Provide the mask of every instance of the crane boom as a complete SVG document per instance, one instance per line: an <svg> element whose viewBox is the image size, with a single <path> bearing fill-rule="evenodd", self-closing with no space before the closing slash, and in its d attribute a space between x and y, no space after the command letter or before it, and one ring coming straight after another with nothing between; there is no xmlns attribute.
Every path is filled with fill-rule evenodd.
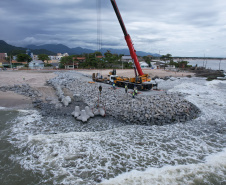
<svg viewBox="0 0 226 185"><path fill-rule="evenodd" d="M111 0L111 2L117 17L123 32L125 37L126 42L130 52L131 57L133 60L139 75L140 76L144 75L144 74L139 63L139 61L136 54L136 50L135 50L130 36L127 31L122 18L118 8L115 0Z"/></svg>

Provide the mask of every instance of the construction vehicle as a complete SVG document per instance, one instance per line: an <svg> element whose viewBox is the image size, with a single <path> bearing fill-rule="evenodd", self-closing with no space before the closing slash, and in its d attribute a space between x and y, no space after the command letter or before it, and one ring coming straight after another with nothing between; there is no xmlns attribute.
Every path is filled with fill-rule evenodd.
<svg viewBox="0 0 226 185"><path fill-rule="evenodd" d="M148 74L144 74L142 70L136 54L136 50L135 50L130 36L127 31L122 18L115 0L111 0L112 5L117 17L121 27L124 34L125 39L130 52L131 57L133 60L135 65L134 68L135 76L134 78L118 77L116 74L116 70L113 70L113 71L109 73L109 78L101 79L98 75L94 73L93 76L93 80L96 81L108 83L115 83L115 85L121 87L125 87L126 84L128 88L133 89L136 87L139 90L149 90L153 88L155 85L157 88L157 84L156 83L152 83L150 78L149 78ZM138 71L138 75L137 73Z"/></svg>

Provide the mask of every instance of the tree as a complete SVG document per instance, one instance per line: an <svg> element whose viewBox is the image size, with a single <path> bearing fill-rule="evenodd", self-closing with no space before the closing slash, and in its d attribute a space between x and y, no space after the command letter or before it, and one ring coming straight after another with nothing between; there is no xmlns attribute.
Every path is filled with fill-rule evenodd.
<svg viewBox="0 0 226 185"><path fill-rule="evenodd" d="M106 54L105 52L104 54L105 58L113 56L111 55L113 54L109 51L111 50L107 50Z"/></svg>
<svg viewBox="0 0 226 185"><path fill-rule="evenodd" d="M192 67L187 64L190 62L186 61L182 61L178 62L178 66L179 68L183 68Z"/></svg>
<svg viewBox="0 0 226 185"><path fill-rule="evenodd" d="M114 63L115 64L117 65L122 63L119 61L121 57L116 54L112 54L108 49L106 53L104 53L105 57L104 61L105 59L105 63L106 61L108 63L108 67L112 68Z"/></svg>
<svg viewBox="0 0 226 185"><path fill-rule="evenodd" d="M165 62L164 70L165 69L167 60L169 62L167 63L172 62L173 62L173 59L171 54L166 54L168 55L163 55L160 57L160 61L161 60Z"/></svg>
<svg viewBox="0 0 226 185"><path fill-rule="evenodd" d="M25 54L18 54L17 57L17 61L20 62L27 62L28 63L32 61L32 59L29 55Z"/></svg>
<svg viewBox="0 0 226 185"><path fill-rule="evenodd" d="M103 58L99 59L101 58L97 58L97 65L98 69L102 69L106 67L106 63Z"/></svg>
<svg viewBox="0 0 226 185"><path fill-rule="evenodd" d="M38 57L38 59L43 61L43 63L46 59L47 61L47 65L48 63L48 61L51 59L47 56L49 55L43 54L39 54Z"/></svg>
<svg viewBox="0 0 226 185"><path fill-rule="evenodd" d="M149 66L150 68L151 64L151 58L147 56L143 56L143 58L145 61Z"/></svg>
<svg viewBox="0 0 226 185"><path fill-rule="evenodd" d="M75 56L65 56L61 58L60 63L60 65L63 69L65 65L73 64L73 57Z"/></svg>
<svg viewBox="0 0 226 185"><path fill-rule="evenodd" d="M97 50L94 54L96 55L94 56L102 56L102 53L98 51Z"/></svg>

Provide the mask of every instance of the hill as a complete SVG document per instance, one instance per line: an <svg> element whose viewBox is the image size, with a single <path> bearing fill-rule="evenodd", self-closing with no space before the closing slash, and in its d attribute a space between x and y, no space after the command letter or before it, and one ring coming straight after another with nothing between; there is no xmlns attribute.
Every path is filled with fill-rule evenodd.
<svg viewBox="0 0 226 185"><path fill-rule="evenodd" d="M0 40L0 53L7 53L9 56L9 54L16 55L20 53L26 53L27 48L13 46L9 44L2 40ZM51 51L49 51L45 49L31 49L31 53L32 52L36 55L40 54L55 55L57 54Z"/></svg>
<svg viewBox="0 0 226 185"><path fill-rule="evenodd" d="M49 44L37 46L35 45L28 45L26 48L13 46L9 44L2 40L0 40L0 53L4 53L16 55L20 53L26 53L26 50L29 49L36 55L40 54L55 55L57 54L55 53L67 53L70 55L80 55L86 53L93 53L96 51L94 50L78 47L74 48L70 48L62 44ZM130 55L130 53L128 49L118 49L106 48L102 48L101 51L102 54L106 53L109 50L111 53L116 54ZM158 58L159 54L148 53L146 52L138 51L136 52L138 56L146 56L148 55L157 56Z"/></svg>
<svg viewBox="0 0 226 185"><path fill-rule="evenodd" d="M85 53L93 53L96 51L89 49L84 49L80 47L72 48L70 48L62 44L47 44L38 46L34 45L28 45L27 48L32 49L44 49L57 53L68 53L70 55L79 55Z"/></svg>
<svg viewBox="0 0 226 185"><path fill-rule="evenodd" d="M44 49L57 53L68 53L70 55L78 55L86 53L93 53L96 51L94 50L78 47L74 48L70 48L62 44L45 44L47 45L42 45L38 46L34 45L28 45L27 48L34 49ZM106 48L102 48L101 51L102 55L103 54L107 52L107 50L111 51L111 53L115 54L119 54L130 55L130 53L128 49L118 49ZM140 56L145 56L150 55L155 56L159 56L159 54L147 53L148 52L137 51L137 55Z"/></svg>

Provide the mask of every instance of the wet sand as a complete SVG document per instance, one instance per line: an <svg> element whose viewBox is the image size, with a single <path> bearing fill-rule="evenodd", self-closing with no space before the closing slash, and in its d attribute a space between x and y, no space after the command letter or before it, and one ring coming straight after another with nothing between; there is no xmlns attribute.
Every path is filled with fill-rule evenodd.
<svg viewBox="0 0 226 185"><path fill-rule="evenodd" d="M43 71L1 71L0 74L0 87L3 86L12 86L16 84L19 85L25 84L29 84L32 87L40 91L42 91L44 88L43 92L47 88L52 88L45 86L46 79L47 80L53 78L56 76L53 72L53 71L49 72ZM27 109L32 107L32 102L31 98L21 95L18 94L11 91L4 92L0 91L0 107L13 108L20 108Z"/></svg>
<svg viewBox="0 0 226 185"><path fill-rule="evenodd" d="M5 92L1 92L0 90L0 107L12 108L16 108L27 109L32 107L32 103L31 99L22 95L20 95L10 91Z"/></svg>

